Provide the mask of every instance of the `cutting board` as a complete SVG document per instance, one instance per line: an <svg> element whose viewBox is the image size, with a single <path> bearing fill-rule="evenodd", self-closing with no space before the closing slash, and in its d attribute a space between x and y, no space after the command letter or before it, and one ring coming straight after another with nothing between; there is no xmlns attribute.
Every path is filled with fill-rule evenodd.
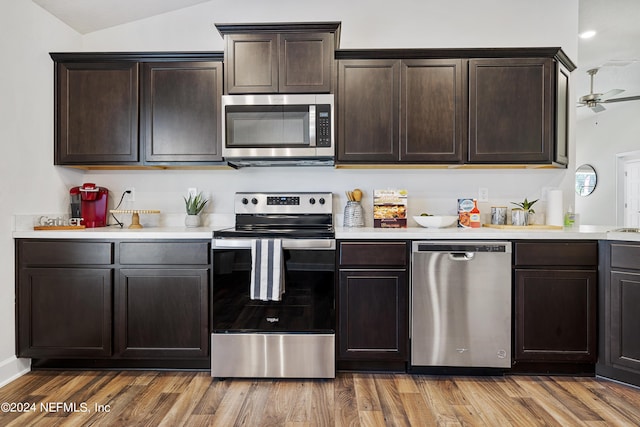
<svg viewBox="0 0 640 427"><path fill-rule="evenodd" d="M548 225L533 225L523 226L507 225L487 224L483 224L483 227L500 229L513 230L562 230L564 226Z"/></svg>
<svg viewBox="0 0 640 427"><path fill-rule="evenodd" d="M85 225L75 226L71 226L68 225L64 226L34 226L34 230L40 231L43 230L74 230L85 229Z"/></svg>

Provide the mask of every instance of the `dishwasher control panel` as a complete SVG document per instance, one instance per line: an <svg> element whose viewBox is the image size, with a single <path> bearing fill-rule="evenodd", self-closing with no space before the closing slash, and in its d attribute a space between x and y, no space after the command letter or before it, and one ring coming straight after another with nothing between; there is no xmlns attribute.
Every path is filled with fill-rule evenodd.
<svg viewBox="0 0 640 427"><path fill-rule="evenodd" d="M510 242L414 242L413 252L480 252L503 253L511 253L511 246Z"/></svg>

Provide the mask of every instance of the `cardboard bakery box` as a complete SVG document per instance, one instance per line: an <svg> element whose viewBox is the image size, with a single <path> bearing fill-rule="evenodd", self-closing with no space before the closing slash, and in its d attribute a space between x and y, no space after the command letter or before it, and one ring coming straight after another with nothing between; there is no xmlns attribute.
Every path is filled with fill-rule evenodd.
<svg viewBox="0 0 640 427"><path fill-rule="evenodd" d="M407 228L407 190L400 190L374 190L373 204L374 228Z"/></svg>

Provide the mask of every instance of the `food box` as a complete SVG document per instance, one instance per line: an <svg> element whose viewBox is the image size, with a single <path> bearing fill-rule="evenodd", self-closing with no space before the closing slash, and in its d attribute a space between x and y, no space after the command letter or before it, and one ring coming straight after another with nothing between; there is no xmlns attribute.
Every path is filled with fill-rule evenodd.
<svg viewBox="0 0 640 427"><path fill-rule="evenodd" d="M373 204L374 228L407 228L407 190L400 190L374 190Z"/></svg>
<svg viewBox="0 0 640 427"><path fill-rule="evenodd" d="M463 228L471 228L471 215L470 213L474 206L473 198L462 198L458 200L458 227Z"/></svg>

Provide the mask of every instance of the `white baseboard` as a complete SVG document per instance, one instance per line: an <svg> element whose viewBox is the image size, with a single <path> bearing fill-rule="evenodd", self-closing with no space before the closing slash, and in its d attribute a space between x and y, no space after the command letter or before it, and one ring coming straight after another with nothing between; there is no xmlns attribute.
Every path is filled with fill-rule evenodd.
<svg viewBox="0 0 640 427"><path fill-rule="evenodd" d="M0 388L8 384L26 373L30 372L31 368L31 359L18 358L14 356L0 362Z"/></svg>

